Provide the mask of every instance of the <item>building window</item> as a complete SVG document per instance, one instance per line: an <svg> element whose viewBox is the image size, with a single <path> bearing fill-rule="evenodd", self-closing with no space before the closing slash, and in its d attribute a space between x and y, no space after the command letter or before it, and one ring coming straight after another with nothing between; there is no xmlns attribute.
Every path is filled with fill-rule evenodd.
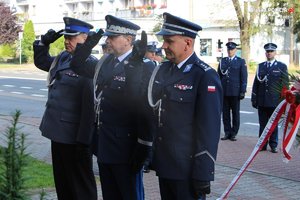
<svg viewBox="0 0 300 200"><path fill-rule="evenodd" d="M203 56L212 56L212 39L200 39L200 55Z"/></svg>

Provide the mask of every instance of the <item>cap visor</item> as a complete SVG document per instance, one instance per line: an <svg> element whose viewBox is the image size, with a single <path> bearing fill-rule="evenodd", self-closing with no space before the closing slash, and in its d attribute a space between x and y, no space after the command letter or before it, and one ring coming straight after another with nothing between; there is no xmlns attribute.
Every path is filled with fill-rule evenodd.
<svg viewBox="0 0 300 200"><path fill-rule="evenodd" d="M158 32L154 35L163 35L161 36L166 35L171 35L169 36L173 35L177 35L175 33L164 30L162 30Z"/></svg>
<svg viewBox="0 0 300 200"><path fill-rule="evenodd" d="M103 33L103 36L117 36L122 34L110 32L107 31Z"/></svg>

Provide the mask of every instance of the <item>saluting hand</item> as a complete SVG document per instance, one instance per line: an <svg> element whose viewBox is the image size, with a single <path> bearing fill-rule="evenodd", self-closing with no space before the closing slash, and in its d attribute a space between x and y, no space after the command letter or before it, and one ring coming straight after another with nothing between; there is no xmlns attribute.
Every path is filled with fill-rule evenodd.
<svg viewBox="0 0 300 200"><path fill-rule="evenodd" d="M142 62L146 52L147 48L147 35L145 31L142 31L141 36L141 40L138 40L134 43L133 47L132 56L130 59L130 61L135 62Z"/></svg>
<svg viewBox="0 0 300 200"><path fill-rule="evenodd" d="M84 44L87 47L91 49L95 47L98 43L102 36L104 32L101 28L98 32L94 32L94 31L89 32L88 36Z"/></svg>
<svg viewBox="0 0 300 200"><path fill-rule="evenodd" d="M63 32L63 29L57 32L52 29L49 29L46 34L42 35L41 37L41 41L45 46L49 46L50 44L54 42L63 35L60 33Z"/></svg>

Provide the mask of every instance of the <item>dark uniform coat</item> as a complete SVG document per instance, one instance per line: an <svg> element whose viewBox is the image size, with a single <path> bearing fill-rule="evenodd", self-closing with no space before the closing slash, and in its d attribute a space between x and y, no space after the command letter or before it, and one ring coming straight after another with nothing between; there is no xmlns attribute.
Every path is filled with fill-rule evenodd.
<svg viewBox="0 0 300 200"><path fill-rule="evenodd" d="M259 64L257 71L257 73L254 80L252 91L251 101L257 106L260 107L274 107L274 108L279 104L280 100L280 95L281 91L280 90L284 84L286 80L288 80L287 66L283 63L275 60L273 64L269 67L267 67L267 62L263 62Z"/></svg>
<svg viewBox="0 0 300 200"><path fill-rule="evenodd" d="M158 127L154 144L154 153L153 164L158 176L162 178L174 180L188 180L193 179L205 181L210 181L214 180L215 169L214 168L220 134L220 121L222 105L222 86L218 74L211 68L197 57L195 52L181 68L174 71L171 76L170 70L172 63L168 61L162 64L154 80L153 90L154 102L162 98L160 123Z"/></svg>
<svg viewBox="0 0 300 200"><path fill-rule="evenodd" d="M39 41L34 42L34 63L40 70L48 71L48 98L45 111L40 125L40 129L43 136L51 139L51 146L53 169L54 178L58 199L97 199L97 191L96 184L93 172L92 159L92 154L89 148L94 134L95 117L93 102L93 87L92 80L76 74L70 67L70 63L72 56L68 52L64 51L56 57L49 56L49 47L39 45Z"/></svg>
<svg viewBox="0 0 300 200"><path fill-rule="evenodd" d="M142 77L133 77L138 80L133 80L131 76L127 75L125 68L131 55L131 54L121 62L117 64L114 61L114 57L111 53L104 61L97 78L97 94L102 90L98 127L99 125L98 138L98 153L97 151L98 162L109 164L129 164L132 158L135 147L139 138L145 141L152 141L152 133L148 125L138 125L137 120L138 116L145 116L142 114L140 115L136 112L144 112L142 102L146 102L146 99L140 99L146 97L145 93L148 81L142 81L141 85L140 80L144 79L149 80L152 71L154 66L152 62L144 63L144 66L140 66L141 73L137 73ZM94 77L96 61L89 59L85 61L75 56L71 65L76 72L85 76ZM85 66L83 69L80 62L85 62Z"/></svg>
<svg viewBox="0 0 300 200"><path fill-rule="evenodd" d="M221 79L222 83L223 90L224 96L238 96L242 93L246 93L247 81L247 75L248 77L246 62L245 64L245 60L239 57L235 56L232 61L229 61L229 57L222 58L218 68L218 73Z"/></svg>
<svg viewBox="0 0 300 200"><path fill-rule="evenodd" d="M57 63L53 69L51 69L49 78L51 83L48 90L48 99L46 104L46 108L40 127L42 135L56 142L68 144L74 144L79 143L87 145L91 143L93 135L94 120L93 95L93 89L92 80L76 74L70 67L71 56L68 52L64 51L59 56ZM48 72L54 59L48 54L49 47L36 45L34 47L34 61L36 66L40 69Z"/></svg>

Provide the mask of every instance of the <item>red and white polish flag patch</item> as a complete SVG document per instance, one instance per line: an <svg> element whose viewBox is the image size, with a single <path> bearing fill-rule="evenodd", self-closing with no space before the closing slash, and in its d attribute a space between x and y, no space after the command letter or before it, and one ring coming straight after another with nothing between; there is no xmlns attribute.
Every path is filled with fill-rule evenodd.
<svg viewBox="0 0 300 200"><path fill-rule="evenodd" d="M206 91L211 92L215 92L216 90L215 86L208 86L208 90Z"/></svg>

